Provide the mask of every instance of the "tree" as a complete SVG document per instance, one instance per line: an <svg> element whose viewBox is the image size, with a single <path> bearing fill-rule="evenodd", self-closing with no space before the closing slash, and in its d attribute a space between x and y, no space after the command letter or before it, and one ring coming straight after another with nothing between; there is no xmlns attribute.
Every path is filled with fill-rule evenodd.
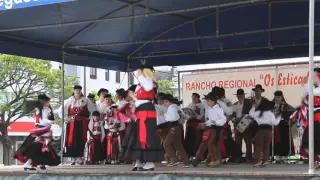
<svg viewBox="0 0 320 180"><path fill-rule="evenodd" d="M52 106L56 107L60 105L60 100L67 98L72 93L72 87L76 80L76 77L66 77L65 81L66 83L66 96L61 98L61 85L62 87L61 78L62 71L57 69L52 69L50 61L38 60L29 58L7 55L0 55L0 77L1 81L0 86L0 142L4 145L3 154L4 164L8 165L10 156L11 144L8 136L8 132L7 128L13 123L20 118L27 115L22 111L24 103L28 100L37 98L38 94L45 93L52 97Z"/></svg>
<svg viewBox="0 0 320 180"><path fill-rule="evenodd" d="M161 92L168 94L173 94L173 90L172 89L174 86L174 82L171 80L158 80L158 91Z"/></svg>

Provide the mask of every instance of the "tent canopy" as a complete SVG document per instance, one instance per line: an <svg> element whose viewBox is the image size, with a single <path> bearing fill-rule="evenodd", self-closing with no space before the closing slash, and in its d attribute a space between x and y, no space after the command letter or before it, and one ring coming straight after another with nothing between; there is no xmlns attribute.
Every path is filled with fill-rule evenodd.
<svg viewBox="0 0 320 180"><path fill-rule="evenodd" d="M308 0L173 0L76 0L78 1L3 11L0 16L0 53L12 54L61 62L62 51L65 55L65 63L77 65L125 71L130 63L135 68L144 60L149 64L156 66L164 65L168 66L214 63L224 63L228 62L308 56ZM320 9L315 7L315 55L319 55L320 49L320 18ZM320 6L320 2L316 0L316 7Z"/></svg>

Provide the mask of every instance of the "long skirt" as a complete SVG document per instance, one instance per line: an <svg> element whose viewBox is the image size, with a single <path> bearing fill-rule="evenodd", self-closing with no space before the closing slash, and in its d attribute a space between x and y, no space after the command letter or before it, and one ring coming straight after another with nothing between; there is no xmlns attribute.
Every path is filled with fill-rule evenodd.
<svg viewBox="0 0 320 180"><path fill-rule="evenodd" d="M120 159L124 159L122 160L127 161L131 160L134 147L135 147L136 139L136 135L137 131L136 122L134 121L132 121L127 124L127 126L126 131L123 139L122 144L120 156Z"/></svg>
<svg viewBox="0 0 320 180"><path fill-rule="evenodd" d="M235 141L232 137L232 133L230 125L226 123L223 127L223 129L221 129L219 142L220 144L220 149L222 158L227 158L232 157L234 158L241 157L242 153L242 152L239 146L238 147Z"/></svg>
<svg viewBox="0 0 320 180"><path fill-rule="evenodd" d="M320 134L319 136L320 128L320 122L316 121L314 123L314 152L315 158L318 162L319 160L318 156L320 155ZM309 127L305 127L307 128L305 129L302 137L301 154L304 157L308 158L309 146Z"/></svg>
<svg viewBox="0 0 320 180"><path fill-rule="evenodd" d="M101 136L100 136L96 138L93 138L93 139L90 145L90 153L89 151L90 157L90 163L95 163L101 161L105 159L105 155L103 147L103 143L101 143Z"/></svg>
<svg viewBox="0 0 320 180"><path fill-rule="evenodd" d="M156 111L154 105L151 103L146 103L141 105L136 108L136 114L137 118L136 125L136 141L133 149L132 156L132 160L139 160L143 162L159 162L164 160L164 152L162 147L160 138L157 133L157 128Z"/></svg>
<svg viewBox="0 0 320 180"><path fill-rule="evenodd" d="M47 145L47 151L43 151L43 146L44 148L43 142L39 141L36 141L36 138L40 136L42 134L30 134L19 148L14 154L14 158L18 160L22 163L28 162L28 158L32 160L32 165L35 166L40 165L57 166L61 163L61 159L60 158L54 150L51 144Z"/></svg>
<svg viewBox="0 0 320 180"><path fill-rule="evenodd" d="M87 139L87 133L88 125L89 121L85 120L81 120L79 121L75 121L73 122L74 124L68 123L66 127L65 145L64 156L65 157L83 157L84 153L84 150Z"/></svg>
<svg viewBox="0 0 320 180"><path fill-rule="evenodd" d="M200 145L202 136L202 132L201 131L198 127L200 121L196 120L197 119L187 120L186 132L186 136L183 143L185 149L189 157L195 156L198 149Z"/></svg>
<svg viewBox="0 0 320 180"><path fill-rule="evenodd" d="M295 150L294 149L294 144L292 135L291 128L287 122L288 121L280 121L279 125L274 128L274 155L277 156L288 156L294 154ZM272 147L272 142L271 144L271 149ZM269 152L272 154L272 151ZM290 148L291 145L291 150Z"/></svg>

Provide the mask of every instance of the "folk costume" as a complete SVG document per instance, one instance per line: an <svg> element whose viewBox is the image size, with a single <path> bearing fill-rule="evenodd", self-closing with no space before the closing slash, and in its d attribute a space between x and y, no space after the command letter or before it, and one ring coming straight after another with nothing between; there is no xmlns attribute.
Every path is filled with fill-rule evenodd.
<svg viewBox="0 0 320 180"><path fill-rule="evenodd" d="M205 121L205 107L203 104L199 99L200 99L200 95L194 92L192 96L196 96L198 100L198 102L189 104L188 107L189 108L193 111L194 116L187 120L186 129L186 136L184 142L184 147L187 152L188 156L195 156L201 142L202 132L198 127L200 123L206 122Z"/></svg>
<svg viewBox="0 0 320 180"><path fill-rule="evenodd" d="M308 123L309 125L308 118L308 93L305 92L306 95L303 100L302 104L298 110L291 117L294 124L296 122L298 126L303 129L302 143L300 151L302 157L308 158L309 146L309 128ZM320 136L316 133L320 131L320 88L319 83L314 82L315 85L313 90L314 94L314 133L315 131L314 138L314 161L316 162L320 162ZM315 67L314 71L315 75L317 75L320 79L320 69Z"/></svg>
<svg viewBox="0 0 320 180"><path fill-rule="evenodd" d="M118 109L118 106L115 104L111 106L110 112L108 115L107 125L109 130L108 134L106 135L107 137L107 155L109 160L111 160L111 164L120 164L120 156L122 140L124 135L125 128L125 124L119 120L119 117L117 113Z"/></svg>
<svg viewBox="0 0 320 180"><path fill-rule="evenodd" d="M252 147L253 143L252 143L255 133L257 126L255 126L256 123L251 122L247 128L242 133L238 131L236 127L244 116L248 115L252 107L252 101L249 99L247 99L243 96L245 96L244 90L242 89L238 89L236 94L235 94L240 100L233 104L233 116L234 120L233 121L234 125L235 139L237 145L240 150L241 154L240 155L236 160L238 163L241 162L242 152L242 142L244 139L246 146L246 161L251 163L252 159ZM241 100L240 98L243 98L241 96L245 99Z"/></svg>
<svg viewBox="0 0 320 180"><path fill-rule="evenodd" d="M151 102L154 100L156 93L155 84L153 84L157 82L155 75L153 71L153 67L142 65L138 70L141 74L138 73L138 79L139 83L136 90L136 95L135 99L136 111L135 111L137 119L136 120L136 133L137 140L135 144L132 156L133 160L137 160L133 169L133 171L139 170L144 171L154 171L154 162L161 162L163 159L163 147L162 149L160 138L157 133L157 116L154 104ZM141 162L145 162L144 166Z"/></svg>
<svg viewBox="0 0 320 180"><path fill-rule="evenodd" d="M275 116L273 112L271 111L273 107L273 103L270 101L265 99L261 101L257 107L254 107L250 110L249 115L257 122L258 126L258 130L256 134L255 140L255 144L254 161L253 167L262 166L264 166L268 164L268 162L270 154L270 145L272 138L272 126L275 126L279 124L280 120L280 116L278 115ZM262 158L262 162L260 161L261 159L261 154L263 154Z"/></svg>
<svg viewBox="0 0 320 180"><path fill-rule="evenodd" d="M87 141L87 133L88 129L89 117L92 112L97 110L91 101L81 95L82 87L77 85L74 88L76 94L65 101L63 107L60 107L60 112L62 112L62 108L64 108L65 116L66 114L65 131L64 147L63 149L64 157L72 157L73 159L72 165L75 165L77 159L79 164L83 164L82 157L84 157L84 151L85 145ZM76 95L81 97L78 99L75 98ZM59 115L62 117L62 114Z"/></svg>
<svg viewBox="0 0 320 180"><path fill-rule="evenodd" d="M158 103L156 104L155 105L157 116L157 131L159 136L161 140L162 145L163 144L168 133L170 128L169 129L170 122L167 122L164 115L167 111L168 108L163 104L164 99L163 99L165 95L164 93L158 93ZM170 158L168 154L166 153L164 154L164 158L165 160L161 163L166 164L170 162Z"/></svg>
<svg viewBox="0 0 320 180"><path fill-rule="evenodd" d="M291 128L293 124L292 123L290 117L292 113L293 113L295 109L293 107L286 103L282 91L277 91L273 94L276 98L277 96L282 98L282 102L277 104L274 100L274 105L273 109L274 113L279 114L281 115L281 119L279 124L278 125L274 127L274 154L277 158L278 161L280 161L282 157L287 156L293 155L295 151L294 150L294 145Z"/></svg>
<svg viewBox="0 0 320 180"><path fill-rule="evenodd" d="M34 167L41 164L40 169L46 169L44 165L52 166L56 166L61 163L60 158L54 150L51 143L52 139L52 135L51 126L54 120L54 117L52 109L50 106L44 106L45 103L49 103L50 99L47 95L43 94L38 96L38 101L28 101L25 105L25 113L28 113L35 109L36 110L35 117L36 123L36 127L31 130L30 134L24 142L14 154L14 158L19 160L20 162L24 163L24 170L36 170Z"/></svg>
<svg viewBox="0 0 320 180"><path fill-rule="evenodd" d="M207 164L208 165L212 167L218 167L221 165L221 161L220 140L221 131L223 127L227 121L227 119L221 107L217 104L218 98L214 93L210 92L209 94L205 96L205 98L207 102L206 113L205 132L202 138L202 141L196 154L196 156L192 161L192 166L197 167L200 162L201 158L208 149L208 155L206 160Z"/></svg>
<svg viewBox="0 0 320 180"><path fill-rule="evenodd" d="M103 121L100 121L100 114L98 111L94 111L91 116L91 118L88 126L87 137L87 143L89 151L89 158L90 164L99 164L99 162L104 160L105 159L105 155L104 151L103 144L105 138L105 134L103 125Z"/></svg>
<svg viewBox="0 0 320 180"><path fill-rule="evenodd" d="M111 99L111 95L108 95L108 90L103 88L102 88L98 91L97 95L101 98L100 99L96 101L96 105L97 109L101 116L101 119L105 119L103 118L107 115L108 109L109 108L111 104L107 105L105 99L110 96ZM109 96L106 96L107 95Z"/></svg>
<svg viewBox="0 0 320 180"><path fill-rule="evenodd" d="M133 85L127 90L126 94L126 98L127 102L126 104L122 106L122 108L117 111L120 121L125 123L126 128L124 137L122 143L121 153L120 157L126 162L130 162L131 161L132 153L136 137L135 138L136 133L135 130L136 126L135 121L136 117L135 112L135 105L133 99L129 96L128 95L129 92L135 92L137 85Z"/></svg>
<svg viewBox="0 0 320 180"><path fill-rule="evenodd" d="M182 118L181 111L177 104L173 104L174 99L172 95L167 93L164 97L164 101L167 101L166 105L169 105L167 111L164 115L165 117L165 121L169 123L169 130L165 139L163 143L163 146L166 152L170 158L172 162L168 165L171 166L175 166L179 164L179 159L177 156L177 154L181 155L185 167L189 167L189 158L185 150L182 145L182 136L181 138L182 133L182 129L181 125L179 121Z"/></svg>

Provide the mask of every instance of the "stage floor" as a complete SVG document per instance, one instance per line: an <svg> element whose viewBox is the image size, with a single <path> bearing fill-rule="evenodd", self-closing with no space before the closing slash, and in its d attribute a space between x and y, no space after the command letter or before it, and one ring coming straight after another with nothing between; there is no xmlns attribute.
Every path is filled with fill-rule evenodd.
<svg viewBox="0 0 320 180"><path fill-rule="evenodd" d="M258 177L291 178L303 178L320 177L320 171L317 170L315 174L311 175L307 174L308 170L308 165L304 164L271 164L266 167L262 167L254 168L247 164L233 164L223 165L221 168L208 168L204 165L200 165L196 168L185 168L181 165L176 167L158 167L162 165L157 165L156 171L148 172L134 172L130 171L132 167L131 165L91 165L77 166L63 165L56 167L49 167L46 171L41 170L35 171L23 171L23 166L9 167L0 167L0 176L5 175L5 176L16 175L25 175L38 173L39 174L64 175L79 175L83 176L92 175L119 175L117 176L126 175L126 176L130 175L134 176L140 174L148 175L166 174L170 174L184 176L202 176L206 177L211 176L226 176L230 177L234 176L239 177Z"/></svg>

